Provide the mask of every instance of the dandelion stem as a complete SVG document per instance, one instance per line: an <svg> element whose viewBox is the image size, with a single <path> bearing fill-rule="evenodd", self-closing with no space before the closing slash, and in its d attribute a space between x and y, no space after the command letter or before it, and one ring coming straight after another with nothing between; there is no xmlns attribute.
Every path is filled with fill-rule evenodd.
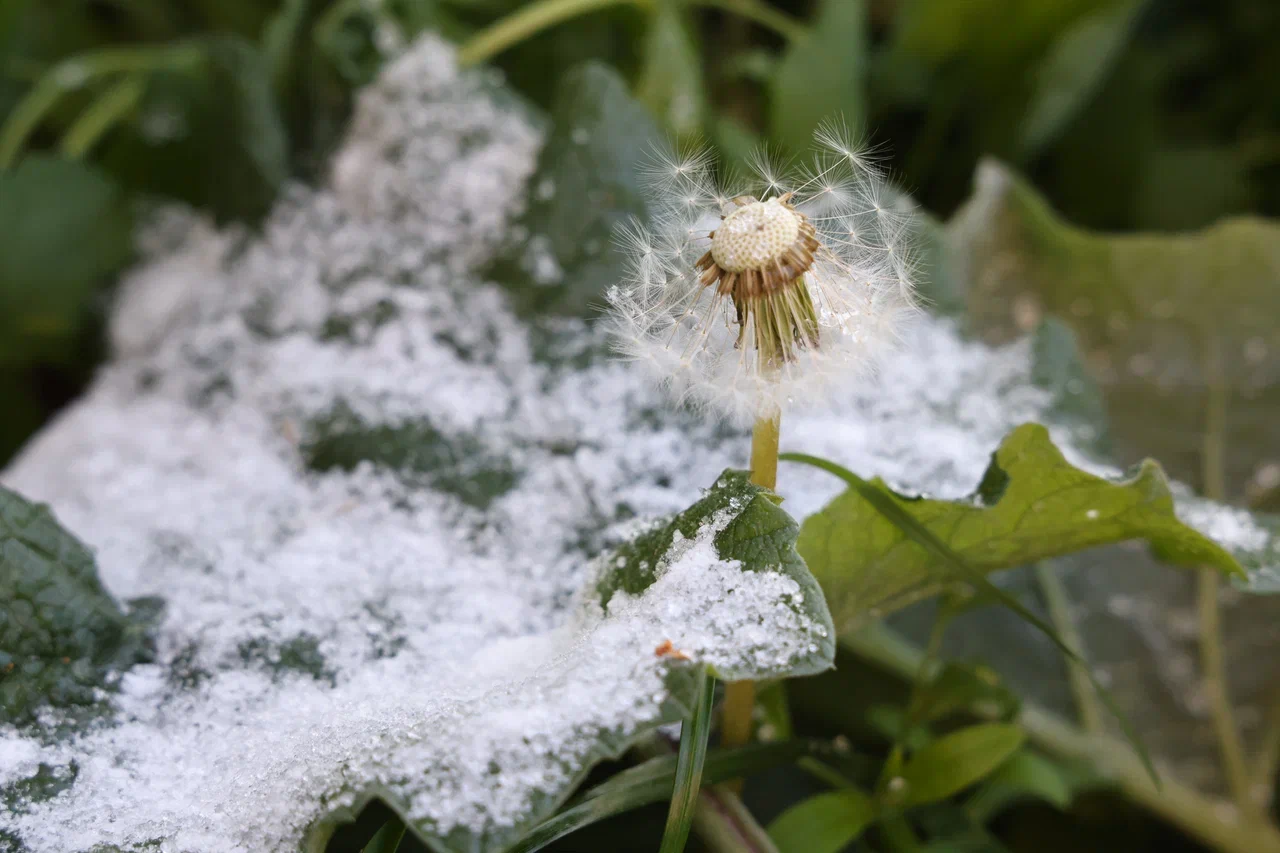
<svg viewBox="0 0 1280 853"><path fill-rule="evenodd" d="M756 420L752 434L751 461L751 483L772 490L776 488L776 484L780 433L780 413L775 412L772 417L763 417Z"/></svg>
<svg viewBox="0 0 1280 853"><path fill-rule="evenodd" d="M726 684L721 724L721 744L725 747L736 747L747 743L751 739L752 718L755 702L755 684L751 681L738 681ZM772 490L776 485L780 428L780 412L776 412L770 417L762 417L757 419L753 428L751 454L751 483Z"/></svg>

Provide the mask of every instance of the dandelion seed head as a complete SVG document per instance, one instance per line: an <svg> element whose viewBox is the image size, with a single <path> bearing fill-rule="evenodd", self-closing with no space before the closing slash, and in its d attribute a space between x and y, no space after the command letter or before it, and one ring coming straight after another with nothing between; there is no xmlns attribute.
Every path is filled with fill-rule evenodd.
<svg viewBox="0 0 1280 853"><path fill-rule="evenodd" d="M616 350L651 373L674 400L742 423L784 408L822 402L833 390L866 377L898 338L902 321L914 311L911 210L886 190L873 158L838 124L826 124L816 134L817 153L806 165L792 170L761 151L748 160L748 175L726 182L717 180L713 159L701 148L655 154L642 175L650 198L650 223L631 222L616 242L627 258L627 276L608 293Z"/></svg>
<svg viewBox="0 0 1280 853"><path fill-rule="evenodd" d="M710 251L714 260L725 270L739 273L751 269L760 269L782 259L785 253L799 238L801 226L801 216L788 208L776 197L765 202L752 202L730 213L712 235Z"/></svg>

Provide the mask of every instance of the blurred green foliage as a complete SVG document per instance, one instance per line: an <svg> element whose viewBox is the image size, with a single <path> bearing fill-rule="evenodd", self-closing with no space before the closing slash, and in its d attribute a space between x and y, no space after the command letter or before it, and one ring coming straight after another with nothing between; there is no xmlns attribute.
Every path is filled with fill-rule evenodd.
<svg viewBox="0 0 1280 853"><path fill-rule="evenodd" d="M1078 225L1124 230L1198 228L1232 212L1280 213L1280 24L1280 4L1268 0L617 0L535 31L490 58L533 103L549 110L565 73L591 59L612 65L669 134L709 139L733 165L762 142L785 154L799 154L819 120L834 114L887 157L888 165L925 208L945 217L967 196L977 159L993 154L1028 175L1056 209ZM220 221L256 222L289 178L315 180L342 131L354 90L376 74L393 31L407 38L429 27L462 44L508 16L538 4L530 0L2 0L0 12L0 218L22 210L21 227L0 227L0 402L10 414L0 431L0 460L82 385L99 356L104 296L131 256L130 221L139 202L170 198L200 207Z"/></svg>

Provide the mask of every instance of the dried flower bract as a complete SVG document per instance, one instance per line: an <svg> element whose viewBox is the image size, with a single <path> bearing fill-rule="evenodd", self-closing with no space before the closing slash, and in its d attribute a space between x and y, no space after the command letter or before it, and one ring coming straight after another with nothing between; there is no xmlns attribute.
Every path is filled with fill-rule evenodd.
<svg viewBox="0 0 1280 853"><path fill-rule="evenodd" d="M908 208L888 201L875 165L836 128L828 125L817 134L818 152L810 165L792 175L780 173L759 156L741 187L723 187L715 181L712 162L704 152L656 159L647 176L654 215L651 228L634 222L620 240L628 261L628 277L609 292L618 348L627 356L646 365L677 398L742 421L773 415L790 402L810 402L873 368L886 343L894 341L901 317L913 309Z"/></svg>

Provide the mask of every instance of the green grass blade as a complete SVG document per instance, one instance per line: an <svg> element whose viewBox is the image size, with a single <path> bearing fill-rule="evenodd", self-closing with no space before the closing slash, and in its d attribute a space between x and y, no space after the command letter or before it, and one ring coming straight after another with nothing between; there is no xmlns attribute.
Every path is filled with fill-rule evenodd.
<svg viewBox="0 0 1280 853"><path fill-rule="evenodd" d="M68 158L76 159L87 155L97 141L103 137L115 125L131 114L141 102L146 90L146 76L141 72L133 72L111 86L96 99L77 119L60 141L60 152Z"/></svg>
<svg viewBox="0 0 1280 853"><path fill-rule="evenodd" d="M671 798L678 762L676 754L649 760L619 773L584 794L562 811L535 828L511 849L508 853L534 853L571 832L625 811ZM830 748L814 741L795 740L786 742L752 744L736 749L708 753L703 770L703 778L707 785L747 776L775 767L793 763L802 758L826 755Z"/></svg>
<svg viewBox="0 0 1280 853"><path fill-rule="evenodd" d="M806 464L828 472L842 480L883 516L915 542L962 575L964 579L1009 609L1050 639L1069 660L1079 664L1087 674L1097 694L1119 723L1126 738L1133 747L1154 784L1160 786L1159 778L1146 747L1111 695L1099 682L1085 660L1061 638L1055 629L1011 595L994 584L900 506L889 493L833 462L805 454L786 453L779 456L780 460Z"/></svg>
<svg viewBox="0 0 1280 853"><path fill-rule="evenodd" d="M693 710L683 723L670 809L659 853L682 853L692 826L694 811L700 789L711 726L715 679L704 665L699 671L696 697Z"/></svg>
<svg viewBox="0 0 1280 853"><path fill-rule="evenodd" d="M406 826L400 818L394 816L384 824L363 849L361 853L396 853L406 832Z"/></svg>

